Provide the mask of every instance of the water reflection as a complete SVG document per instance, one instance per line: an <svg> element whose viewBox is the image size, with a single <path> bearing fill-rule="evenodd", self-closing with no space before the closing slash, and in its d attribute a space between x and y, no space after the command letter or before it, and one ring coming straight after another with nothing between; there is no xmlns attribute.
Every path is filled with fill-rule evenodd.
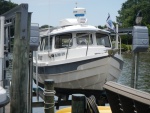
<svg viewBox="0 0 150 113"><path fill-rule="evenodd" d="M139 58L139 72L137 85L137 89L139 89L150 93L150 53L140 53ZM121 75L118 81L120 83L124 85L131 86L131 82L132 66L132 54L123 54L124 64L123 70Z"/></svg>

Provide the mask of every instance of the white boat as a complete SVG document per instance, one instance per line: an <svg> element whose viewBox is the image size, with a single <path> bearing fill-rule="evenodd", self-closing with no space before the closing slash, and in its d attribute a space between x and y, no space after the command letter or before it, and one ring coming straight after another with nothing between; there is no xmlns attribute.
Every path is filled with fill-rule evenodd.
<svg viewBox="0 0 150 113"><path fill-rule="evenodd" d="M45 29L41 30L40 35L40 44L39 49L37 52L37 59L36 56L33 59L34 71L33 76L34 80L37 80L42 87L45 79L52 79L55 81L54 88L81 89L102 90L103 86L106 81L117 81L120 75L123 65L123 61L121 55L117 54L113 55L109 53L113 51L112 49L112 45L110 37L110 32L87 24L87 20L84 16L85 12L86 12L84 8L75 8L74 11L76 18L72 19L65 19L60 21L60 26L54 29ZM36 74L37 71L37 76Z"/></svg>

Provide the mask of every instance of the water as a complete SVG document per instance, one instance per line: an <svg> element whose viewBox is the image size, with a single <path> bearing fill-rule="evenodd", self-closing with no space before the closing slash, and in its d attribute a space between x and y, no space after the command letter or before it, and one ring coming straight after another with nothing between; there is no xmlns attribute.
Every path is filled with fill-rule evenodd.
<svg viewBox="0 0 150 113"><path fill-rule="evenodd" d="M147 92L149 92L150 94L150 53L140 53L139 58L139 72L137 89ZM118 81L118 83L128 86L131 86L131 82L132 66L132 54L123 54L124 64L124 66L120 77ZM33 113L44 113L44 109L43 107L41 108L33 108ZM35 101L36 99L37 98L32 99ZM60 109L62 108L61 106Z"/></svg>
<svg viewBox="0 0 150 113"><path fill-rule="evenodd" d="M137 85L137 89L147 92L149 92L150 94L150 53L140 53L139 58L139 71ZM118 81L119 83L127 86L131 86L131 82L132 68L132 54L123 54L124 63L124 67L123 68L122 73Z"/></svg>

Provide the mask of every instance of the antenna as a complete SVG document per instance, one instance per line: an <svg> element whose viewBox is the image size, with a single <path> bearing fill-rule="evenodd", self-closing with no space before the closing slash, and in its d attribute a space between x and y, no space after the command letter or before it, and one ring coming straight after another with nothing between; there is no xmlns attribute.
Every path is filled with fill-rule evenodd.
<svg viewBox="0 0 150 113"><path fill-rule="evenodd" d="M76 9L78 4L76 1L75 5L76 3Z"/></svg>

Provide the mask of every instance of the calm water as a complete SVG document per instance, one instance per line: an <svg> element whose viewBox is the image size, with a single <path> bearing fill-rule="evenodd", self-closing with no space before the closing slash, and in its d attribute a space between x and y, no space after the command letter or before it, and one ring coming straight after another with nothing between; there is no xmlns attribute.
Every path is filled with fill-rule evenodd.
<svg viewBox="0 0 150 113"><path fill-rule="evenodd" d="M150 93L150 53L140 53L139 58L139 69L138 84L137 89L139 89ZM131 82L132 66L132 54L123 54L124 63L124 67L123 68L122 73L118 81L118 83L128 86L131 86ZM44 109L42 108L33 108L33 113L44 113ZM35 100L36 100L36 98L32 99Z"/></svg>
<svg viewBox="0 0 150 113"><path fill-rule="evenodd" d="M140 53L139 58L139 72L138 76L137 89L139 89L150 93L150 53ZM123 71L122 69L122 74L119 79L118 82L124 85L131 86L131 82L132 68L132 54L123 54L124 64Z"/></svg>

